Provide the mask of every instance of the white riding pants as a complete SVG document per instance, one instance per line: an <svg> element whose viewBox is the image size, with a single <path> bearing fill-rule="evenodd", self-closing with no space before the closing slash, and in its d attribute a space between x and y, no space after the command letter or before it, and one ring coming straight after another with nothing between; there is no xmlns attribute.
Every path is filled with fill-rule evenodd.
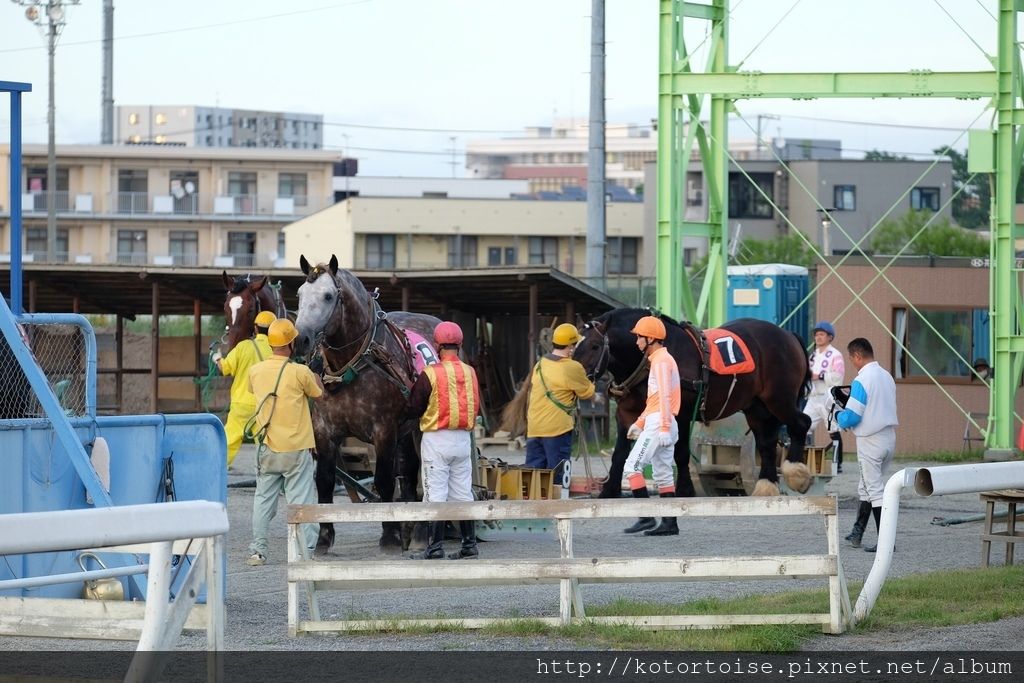
<svg viewBox="0 0 1024 683"><path fill-rule="evenodd" d="M859 498L863 501L870 501L873 507L881 507L883 498L886 472L893 460L896 440L895 429L889 426L869 436L857 436L857 452L861 475L858 487Z"/></svg>
<svg viewBox="0 0 1024 683"><path fill-rule="evenodd" d="M675 481L673 473L675 445L679 438L677 419L672 416L670 429L671 443L667 446L661 446L659 438L660 422L660 413L652 413L646 417L644 428L632 448L624 466L624 472L627 477L633 473L641 473L649 462L652 466L652 477L659 490L670 488L674 489Z"/></svg>
<svg viewBox="0 0 1024 683"><path fill-rule="evenodd" d="M471 432L462 430L439 430L423 432L421 447L422 481L425 502L463 501L472 501L471 440Z"/></svg>
<svg viewBox="0 0 1024 683"><path fill-rule="evenodd" d="M814 444L814 434L819 424L828 428L828 419L829 413L833 406L834 400L829 394L812 394L808 398L805 406L803 412L811 418L811 424L807 434L808 436L808 445ZM838 426L834 424L832 426L833 430L838 430Z"/></svg>

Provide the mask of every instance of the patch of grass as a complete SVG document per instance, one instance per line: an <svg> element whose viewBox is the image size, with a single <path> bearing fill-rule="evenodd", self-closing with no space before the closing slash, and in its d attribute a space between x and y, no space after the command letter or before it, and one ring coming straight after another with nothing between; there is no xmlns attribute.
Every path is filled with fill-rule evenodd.
<svg viewBox="0 0 1024 683"><path fill-rule="evenodd" d="M855 632L905 629L909 627L934 627L989 622L1024 614L1024 565L941 571L888 580L870 616L855 628ZM482 630L484 634L523 637L550 636L575 641L581 646L596 648L646 650L793 652L798 650L804 641L820 633L820 628L812 625L745 626L719 629L667 630L654 631L630 625L607 625L588 621L563 627L549 626L538 621L510 622L497 623ZM587 616L611 616L630 617L697 614L773 614L783 610L788 613L823 613L828 611L828 590L822 589L753 595L727 600L708 598L680 604L618 600L604 604L587 605ZM862 584L852 582L849 587L852 602L856 600ZM428 633L449 629L437 627L421 632Z"/></svg>
<svg viewBox="0 0 1024 683"><path fill-rule="evenodd" d="M983 452L979 450L973 450L964 452L952 450L942 450L925 453L907 453L897 454L893 459L897 461L910 461L933 462L948 464L969 463L983 462Z"/></svg>

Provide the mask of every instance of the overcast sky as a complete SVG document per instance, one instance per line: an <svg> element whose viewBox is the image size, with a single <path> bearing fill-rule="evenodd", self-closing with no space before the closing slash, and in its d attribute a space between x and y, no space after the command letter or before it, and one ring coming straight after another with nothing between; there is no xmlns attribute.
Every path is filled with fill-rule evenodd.
<svg viewBox="0 0 1024 683"><path fill-rule="evenodd" d="M362 175L452 175L452 148L461 153L468 139L509 136L527 126L549 125L554 117L587 116L591 0L292 0L284 3L265 0L120 0L115 3L114 92L116 104L189 104L323 114L326 146L359 157ZM995 51L994 0L742 0L732 3L730 62L746 70L777 71L991 70L984 53ZM985 102L846 100L816 101L753 100L737 103L741 116L730 128L732 138L751 138L758 113L783 116L764 125L771 136L840 138L849 157L874 148L918 154L955 141L961 128L988 126L992 115ZM610 123L649 123L657 112L658 0L607 0L607 118ZM66 9L67 23L57 51L57 143L98 143L100 134L102 1L87 0ZM46 142L46 38L23 17L24 7L0 0L0 80L31 81L35 90L24 98L24 141ZM703 42L705 22L692 21L686 37L691 50ZM959 129L936 130L833 123L822 119ZM7 101L0 104L0 141L9 141ZM462 175L464 158L457 156L457 174ZM361 126L389 127L420 130L383 130Z"/></svg>

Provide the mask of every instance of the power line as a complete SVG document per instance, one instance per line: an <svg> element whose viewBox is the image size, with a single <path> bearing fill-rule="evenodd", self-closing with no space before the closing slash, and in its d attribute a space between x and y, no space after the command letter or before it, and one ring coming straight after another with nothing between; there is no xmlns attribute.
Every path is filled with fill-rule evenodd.
<svg viewBox="0 0 1024 683"><path fill-rule="evenodd" d="M116 41L144 38L223 27L270 20L337 9L371 2L374 0L352 0L352 1L319 7L248 18L195 26L114 37ZM96 44L102 42L103 38L63 43L64 47ZM0 53L12 53L43 49L37 46L0 49Z"/></svg>

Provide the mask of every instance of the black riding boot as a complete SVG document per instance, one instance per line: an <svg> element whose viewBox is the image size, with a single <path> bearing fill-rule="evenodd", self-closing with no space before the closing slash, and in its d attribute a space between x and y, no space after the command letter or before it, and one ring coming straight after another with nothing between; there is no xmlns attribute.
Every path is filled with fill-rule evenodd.
<svg viewBox="0 0 1024 683"><path fill-rule="evenodd" d="M631 534L652 529L657 525L655 518L651 517L642 517L635 523L623 531L626 533ZM644 488L632 489L632 494L634 498L649 498L649 493L645 486Z"/></svg>
<svg viewBox="0 0 1024 683"><path fill-rule="evenodd" d="M447 558L453 560L464 559L476 559L479 555L475 533L475 522L471 520L464 520L459 522L461 537L461 547L458 551L448 554Z"/></svg>
<svg viewBox="0 0 1024 683"><path fill-rule="evenodd" d="M830 433L830 437L838 443L835 452L836 474L842 473L843 447L841 432L838 431Z"/></svg>
<svg viewBox="0 0 1024 683"><path fill-rule="evenodd" d="M861 501L857 517L852 530L845 538L855 548L861 547L861 541L870 517L872 513L872 507L870 501Z"/></svg>
<svg viewBox="0 0 1024 683"><path fill-rule="evenodd" d="M871 508L875 522L876 528L876 534L880 529L881 506ZM876 539L876 544L872 546L864 546L865 552L872 553L877 551L878 542Z"/></svg>
<svg viewBox="0 0 1024 683"><path fill-rule="evenodd" d="M428 528L428 546L422 551L409 555L409 559L424 559L428 560L445 559L443 545L445 521L437 522L430 522Z"/></svg>
<svg viewBox="0 0 1024 683"><path fill-rule="evenodd" d="M644 532L644 536L661 536L678 535L679 531L676 517L663 517L661 523L655 528ZM671 498L675 497L675 492L662 492L659 497L666 498Z"/></svg>

